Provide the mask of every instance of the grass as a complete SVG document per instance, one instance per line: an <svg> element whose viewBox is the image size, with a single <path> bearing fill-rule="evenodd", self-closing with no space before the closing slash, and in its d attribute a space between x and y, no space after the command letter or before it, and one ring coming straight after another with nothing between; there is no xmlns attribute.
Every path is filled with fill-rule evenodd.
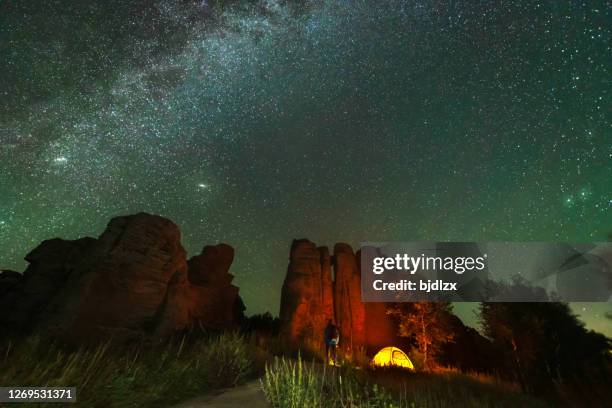
<svg viewBox="0 0 612 408"><path fill-rule="evenodd" d="M18 343L0 346L0 383L4 386L77 386L77 406L98 407L153 407L168 406L197 395L202 395L217 389L238 385L263 372L261 383L267 398L275 408L330 407L379 408L466 406L471 407L545 407L545 403L522 394L516 386L482 374L466 374L453 370L441 370L431 373L406 371L395 369L358 369L347 363L342 367L331 367L315 361L306 362L301 358L278 357L268 361L274 341L262 341L255 336L247 337L233 333L188 340L184 339L157 345L145 345L117 348L107 344L92 348L67 349L38 337L27 338ZM21 404L25 406L42 406L46 405Z"/></svg>
<svg viewBox="0 0 612 408"><path fill-rule="evenodd" d="M543 407L547 404L520 393L514 386L500 382L493 378L480 375L469 375L451 371L443 373L413 373L397 370L360 370L348 367L344 368L335 368L313 363L304 363L301 358L294 360L276 358L273 363L267 365L262 381L262 385L268 399L274 408L323 407L387 408L396 407L444 407L451 406L474 407Z"/></svg>
<svg viewBox="0 0 612 408"><path fill-rule="evenodd" d="M299 356L296 360L281 358L275 358L274 362L266 366L262 384L265 393L273 407L286 408L317 407L363 407L370 406L391 407L392 400L391 396L386 394L377 386L363 388L359 381L355 377L355 371L350 369L339 369L323 365L305 364Z"/></svg>
<svg viewBox="0 0 612 408"><path fill-rule="evenodd" d="M215 389L234 386L243 382L253 373L253 362L248 345L244 338L236 334L225 334L189 342L184 339L162 345L132 347L128 349L118 349L105 344L92 349L82 348L70 351L37 337L28 338L16 345L8 344L0 357L0 383L4 386L75 386L77 390L77 405L91 407L153 407L166 406L195 395L200 395Z"/></svg>

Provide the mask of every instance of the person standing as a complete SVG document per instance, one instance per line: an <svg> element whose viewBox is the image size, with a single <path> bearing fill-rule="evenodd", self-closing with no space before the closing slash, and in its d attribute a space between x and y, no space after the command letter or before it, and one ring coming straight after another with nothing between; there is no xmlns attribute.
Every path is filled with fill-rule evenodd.
<svg viewBox="0 0 612 408"><path fill-rule="evenodd" d="M326 348L326 354L327 362L337 366L337 348L339 344L340 334L337 326L333 324L332 319L329 319L324 331L324 337Z"/></svg>

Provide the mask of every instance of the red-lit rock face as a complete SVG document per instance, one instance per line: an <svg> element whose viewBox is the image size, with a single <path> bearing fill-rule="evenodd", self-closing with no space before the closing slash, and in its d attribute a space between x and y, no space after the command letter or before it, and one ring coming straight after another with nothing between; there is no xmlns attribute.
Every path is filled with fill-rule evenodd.
<svg viewBox="0 0 612 408"><path fill-rule="evenodd" d="M119 340L137 338L148 335L164 336L193 325L217 329L235 327L238 299L238 288L231 284L232 276L228 271L233 259L233 249L226 245L206 246L200 255L187 262L186 253L180 242L180 231L174 223L162 217L142 213L113 219L99 239L87 238L75 241L55 240L46 241L25 257L30 263L21 280L7 296L3 296L0 312L0 322L18 331L50 332L76 341L105 339L112 337Z"/></svg>
<svg viewBox="0 0 612 408"><path fill-rule="evenodd" d="M364 351L369 355L386 346L405 343L396 336L393 322L386 312L386 304L361 302L361 281L359 265L359 252L356 256L348 244L336 244L331 263L327 247L318 247L306 239L294 241L291 248L290 261L282 292L280 314L283 338L291 347L315 351L323 350L324 327L331 317L340 330L340 350L347 353ZM332 266L335 278L332 282Z"/></svg>
<svg viewBox="0 0 612 408"><path fill-rule="evenodd" d="M365 304L361 302L361 287L360 272L357 265L357 261L352 249L349 245L340 243L334 246L334 268L335 272L334 293L335 313L336 321L340 331L341 339L344 350L352 350L356 351L365 345Z"/></svg>
<svg viewBox="0 0 612 408"><path fill-rule="evenodd" d="M315 244L306 240L295 240L292 245L290 256L290 261L285 281L282 289L280 317L283 322L282 333L285 340L292 345L311 344L323 347L323 341L322 334L328 320L333 318L333 302L330 258L327 248L317 248Z"/></svg>
<svg viewBox="0 0 612 408"><path fill-rule="evenodd" d="M387 315L388 303L372 302L365 303L366 326L366 338L365 343L368 354L373 355L381 349L388 346L393 345L402 347L408 341L397 336L397 328L391 316ZM372 258L370 257L380 256L380 252L378 248L372 247L366 247L356 253L356 258L359 270L361 270L362 251L366 251L363 257Z"/></svg>

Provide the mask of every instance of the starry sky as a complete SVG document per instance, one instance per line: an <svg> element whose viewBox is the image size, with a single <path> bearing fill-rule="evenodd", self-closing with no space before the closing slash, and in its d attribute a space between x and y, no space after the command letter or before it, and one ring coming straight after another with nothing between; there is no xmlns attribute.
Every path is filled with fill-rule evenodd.
<svg viewBox="0 0 612 408"><path fill-rule="evenodd" d="M374 1L354 0L280 1L189 1L185 0L78 2L64 0L29 2L0 0L0 267L24 270L23 256L45 238L99 236L111 217L143 211L165 215L181 226L184 247L194 256L206 243L227 242L237 249L232 272L250 313L277 312L291 239L306 237L320 244L423 240L438 241L605 241L612 232L612 156L610 46L611 9L609 1ZM612 336L610 303L573 304L573 308L589 326ZM458 304L454 308L466 322L474 322L473 304Z"/></svg>

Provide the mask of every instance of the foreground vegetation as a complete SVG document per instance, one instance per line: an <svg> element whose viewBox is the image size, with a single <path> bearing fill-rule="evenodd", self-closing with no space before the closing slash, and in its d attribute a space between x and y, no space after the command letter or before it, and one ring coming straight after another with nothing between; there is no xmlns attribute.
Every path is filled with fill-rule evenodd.
<svg viewBox="0 0 612 408"><path fill-rule="evenodd" d="M13 342L0 343L0 383L4 386L77 386L77 406L98 407L163 407L222 388L235 386L262 375L261 384L267 398L274 408L321 407L387 408L396 407L445 407L450 406L485 407L600 406L608 401L610 354L602 355L611 342L604 336L584 330L563 305L548 304L532 306L495 304L484 306L485 328L492 341L478 348L496 370L484 374L470 374L443 368L434 363L436 347L430 347L431 359L422 358L418 340L409 354L418 372L384 368L371 369L365 356L347 358L341 367L325 366L317 352L312 352L305 360L290 353L279 337L278 320L266 314L248 319L242 334L234 333L206 336L201 333L162 343L142 343L128 347L106 344L91 348L70 349L38 337L32 337ZM572 344L579 346L573 353L581 358L569 360L568 353ZM443 332L429 329L423 336ZM545 372L548 367L554 368L552 375ZM508 350L508 341L516 345Z"/></svg>
<svg viewBox="0 0 612 408"><path fill-rule="evenodd" d="M404 371L400 373L396 370L379 370L373 371L350 368L336 368L312 363L305 363L298 357L297 361L280 358L275 359L273 363L266 366L262 384L267 397L275 408L321 407L379 407L383 408L399 407L445 407L449 406L480 407L546 407L545 403L522 394L518 388L498 381L494 378L481 375L469 375L451 371L443 373L409 373Z"/></svg>
<svg viewBox="0 0 612 408"><path fill-rule="evenodd" d="M73 386L77 388L77 401L79 406L96 407L153 407L166 406L195 395L199 395L218 388L234 386L243 382L253 373L254 363L248 344L243 337L236 334L225 334L190 342L185 339L161 345L143 345L118 349L107 344L90 349L83 348L69 351L55 344L51 344L38 337L28 338L18 344L7 343L0 358L0 383L4 386Z"/></svg>

